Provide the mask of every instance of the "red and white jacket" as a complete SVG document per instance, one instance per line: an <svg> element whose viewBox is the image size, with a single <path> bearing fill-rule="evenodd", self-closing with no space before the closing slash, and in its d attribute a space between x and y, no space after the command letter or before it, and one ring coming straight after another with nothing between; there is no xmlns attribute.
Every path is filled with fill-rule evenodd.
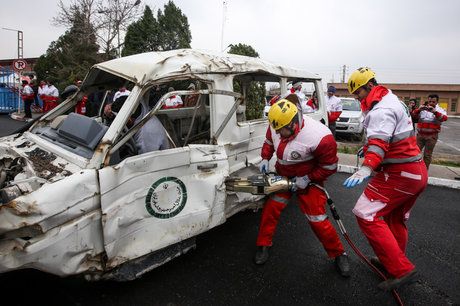
<svg viewBox="0 0 460 306"><path fill-rule="evenodd" d="M306 102L306 105L309 110L309 112L313 112L317 110L318 109L318 105L317 102L314 102L313 99L311 99Z"/></svg>
<svg viewBox="0 0 460 306"><path fill-rule="evenodd" d="M375 169L380 165L391 164L399 164L415 162L421 160L421 152L417 145L411 117L406 105L399 100L392 92L383 86L375 86L368 95L361 103L362 110L368 112L364 120L363 126L366 130L367 138L364 148L365 155L363 164Z"/></svg>
<svg viewBox="0 0 460 306"><path fill-rule="evenodd" d="M297 131L297 135L288 139L283 138L270 126L267 131L265 143L263 144L261 156L269 161L276 151L277 162L275 167L278 175L291 177L308 175L311 181L319 183L326 180L329 176L336 172L338 160L337 153L337 145L328 127L313 119L307 116L303 116L303 120L302 127Z"/></svg>
<svg viewBox="0 0 460 306"><path fill-rule="evenodd" d="M446 111L438 105L436 105L435 112L433 113L419 108L413 111L414 118L418 118L417 130L419 134L424 135L429 135L438 134L441 130L441 124L448 119Z"/></svg>
<svg viewBox="0 0 460 306"><path fill-rule="evenodd" d="M27 84L23 87L22 93L21 95L23 100L28 100L33 99L34 95L34 92L31 86Z"/></svg>
<svg viewBox="0 0 460 306"><path fill-rule="evenodd" d="M164 103L163 108L178 108L183 107L183 102L180 96L172 96L167 99L166 99Z"/></svg>
<svg viewBox="0 0 460 306"><path fill-rule="evenodd" d="M342 103L340 99L335 96L334 95L330 97L326 95L325 98L327 106L328 116L328 120L329 124L336 122L342 112Z"/></svg>
<svg viewBox="0 0 460 306"><path fill-rule="evenodd" d="M57 88L53 85L48 85L48 88L46 92L46 97L44 98L48 101L46 102L53 102L57 103L59 99L59 92Z"/></svg>
<svg viewBox="0 0 460 306"><path fill-rule="evenodd" d="M41 100L44 101L46 97L48 89L48 85L40 85L38 88L38 95Z"/></svg>

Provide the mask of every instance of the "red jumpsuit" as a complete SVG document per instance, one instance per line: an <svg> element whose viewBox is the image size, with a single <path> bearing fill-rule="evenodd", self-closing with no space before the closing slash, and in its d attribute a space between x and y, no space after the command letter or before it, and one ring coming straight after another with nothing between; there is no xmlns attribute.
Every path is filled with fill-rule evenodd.
<svg viewBox="0 0 460 306"><path fill-rule="evenodd" d="M427 171L419 149L417 145L410 114L406 106L393 94L383 86L375 86L361 104L363 112L368 112L364 121L367 137L367 142L364 148L365 155L363 164L377 171L377 175L371 180L352 211L356 216L359 225L377 256L385 267L390 278L399 278L414 269L414 265L405 256L407 241L407 229L405 223L417 198L425 188L427 184Z"/></svg>
<svg viewBox="0 0 460 306"><path fill-rule="evenodd" d="M88 95L85 95L82 99L75 107L75 112L78 114L85 115L86 111L86 103L88 99Z"/></svg>
<svg viewBox="0 0 460 306"><path fill-rule="evenodd" d="M269 160L276 151L276 170L279 175L291 177L308 175L311 181L322 185L326 178L337 171L337 145L329 129L324 125L306 116L303 116L303 123L301 128L296 132L296 136L289 139L282 139L273 128L269 127L262 150L262 158ZM336 231L327 218L325 208L326 198L323 192L312 185L306 194L298 193L297 197L301 208L314 232L323 245L326 251L331 258L339 256L345 252ZM271 194L264 207L260 229L257 241L257 246L270 246L281 213L292 196L292 192L279 192Z"/></svg>

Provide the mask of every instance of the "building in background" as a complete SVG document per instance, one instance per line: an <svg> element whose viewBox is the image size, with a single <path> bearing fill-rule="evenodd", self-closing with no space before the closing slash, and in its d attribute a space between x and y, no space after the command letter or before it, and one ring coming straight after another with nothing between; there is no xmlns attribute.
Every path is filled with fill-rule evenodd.
<svg viewBox="0 0 460 306"><path fill-rule="evenodd" d="M34 76L34 78L36 74L34 71L34 67L35 63L38 59L38 57L34 58L24 58L22 59L26 61L27 65L26 69L22 71L22 75L29 77ZM12 59L0 59L0 67L6 68L10 70L14 70L13 63L15 59L16 61L16 57Z"/></svg>
<svg viewBox="0 0 460 306"><path fill-rule="evenodd" d="M439 105L446 110L448 115L460 115L460 108L458 102L460 98L460 84L398 84L386 83L384 84L380 84L388 88L403 101L407 104L410 98L415 98L417 101L417 107L422 104L428 101L428 95L435 93L439 95ZM331 85L336 88L336 96L341 97L352 97L348 91L346 83L328 83L326 88Z"/></svg>

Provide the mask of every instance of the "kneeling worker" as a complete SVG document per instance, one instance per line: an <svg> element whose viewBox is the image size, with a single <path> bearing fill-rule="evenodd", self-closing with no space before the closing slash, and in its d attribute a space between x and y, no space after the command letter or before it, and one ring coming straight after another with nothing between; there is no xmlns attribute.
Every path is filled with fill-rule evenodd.
<svg viewBox="0 0 460 306"><path fill-rule="evenodd" d="M350 274L350 267L347 255L334 228L327 218L325 209L326 199L324 192L314 186L309 186L310 181L321 185L331 175L337 171L337 145L329 129L324 125L306 116L301 116L296 106L290 101L283 99L273 104L268 114L270 124L262 150L261 172L268 172L269 162L274 152L277 156L276 171L279 175L295 178L295 186L291 192L279 192L271 194L264 207L257 243L257 250L255 258L255 264L263 264L268 260L270 247L272 243L272 238L281 213L296 190L299 204L313 231L323 245L329 257L335 259L336 268L341 275L347 278Z"/></svg>

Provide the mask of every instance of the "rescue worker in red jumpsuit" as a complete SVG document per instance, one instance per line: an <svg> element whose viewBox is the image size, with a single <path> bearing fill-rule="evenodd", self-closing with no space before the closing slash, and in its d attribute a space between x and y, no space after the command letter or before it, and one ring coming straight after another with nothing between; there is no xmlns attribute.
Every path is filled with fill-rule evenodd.
<svg viewBox="0 0 460 306"><path fill-rule="evenodd" d="M350 267L348 257L334 228L327 218L325 209L326 199L324 192L309 183L313 182L321 185L331 175L337 171L337 145L329 129L324 125L307 116L302 116L296 105L283 98L272 105L268 115L270 126L267 132L265 142L262 149L262 161L260 167L261 172L268 172L270 158L276 153L277 160L275 168L279 175L295 179L295 185L292 191L284 192L279 192L271 194L264 207L257 243L257 251L255 257L255 264L264 264L269 258L269 249L272 244L272 238L282 210L286 207L293 193L297 191L297 197L299 204L313 231L323 245L329 257L335 259L335 264L338 271L342 276L346 277L350 276Z"/></svg>
<svg viewBox="0 0 460 306"><path fill-rule="evenodd" d="M369 183L354 207L353 212L363 233L367 238L377 257L370 258L375 265L382 265L388 273L389 278L378 285L380 289L390 291L402 285L415 282L419 277L418 271L405 255L407 240L407 228L405 223L417 198L424 190L427 184L427 169L421 157L421 152L417 145L410 114L406 106L390 90L377 84L375 73L366 67L357 69L348 79L348 88L350 93L361 102L361 108L365 114L364 125L367 136L367 142L363 149L364 155L364 161L362 167L354 174L347 179L344 184L349 188L360 184L371 175L371 171L376 171L376 175Z"/></svg>
<svg viewBox="0 0 460 306"><path fill-rule="evenodd" d="M88 95L85 95L80 102L76 104L75 108L75 112L78 114L85 115L86 113L86 104L88 100ZM77 87L80 88L82 84L82 81L80 80L78 81L77 82Z"/></svg>

